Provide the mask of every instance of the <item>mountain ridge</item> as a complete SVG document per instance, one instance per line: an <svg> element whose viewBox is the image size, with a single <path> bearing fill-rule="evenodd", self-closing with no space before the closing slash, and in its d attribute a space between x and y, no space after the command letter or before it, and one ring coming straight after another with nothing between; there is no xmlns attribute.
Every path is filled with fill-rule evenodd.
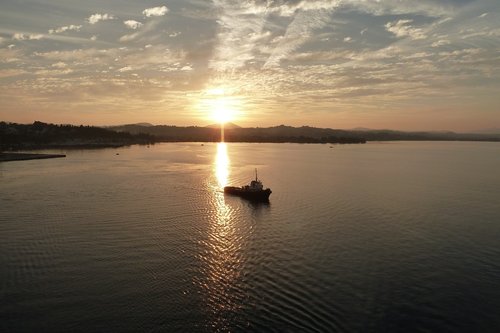
<svg viewBox="0 0 500 333"><path fill-rule="evenodd" d="M225 127L225 139L229 142L298 142L321 143L354 142L379 141L491 141L495 142L500 141L500 134L464 133L458 133L450 131L403 131L383 129L379 130L360 128L356 130L350 130L312 127L306 125L299 127L295 127L282 124L277 126L267 127L241 127L232 123L232 128ZM180 126L160 125L149 127L143 127L135 125L129 125L110 127L111 129L137 134L142 133L156 136L163 140L171 140L196 139L200 141L218 141L220 137L220 125L216 124L203 127L193 126L184 127Z"/></svg>

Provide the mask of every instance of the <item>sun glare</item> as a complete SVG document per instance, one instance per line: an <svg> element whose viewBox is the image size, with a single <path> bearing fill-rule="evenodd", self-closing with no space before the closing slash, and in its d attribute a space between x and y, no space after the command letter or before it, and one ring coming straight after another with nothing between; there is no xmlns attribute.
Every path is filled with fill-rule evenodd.
<svg viewBox="0 0 500 333"><path fill-rule="evenodd" d="M213 101L212 110L212 118L219 123L226 123L232 120L232 116L233 112L230 107L231 106L228 106L226 101L224 98L220 98Z"/></svg>
<svg viewBox="0 0 500 333"><path fill-rule="evenodd" d="M205 91L205 93L200 105L202 109L210 120L220 124L224 124L231 121L234 121L238 114L241 106L238 98L229 94L225 89L221 88L213 88Z"/></svg>

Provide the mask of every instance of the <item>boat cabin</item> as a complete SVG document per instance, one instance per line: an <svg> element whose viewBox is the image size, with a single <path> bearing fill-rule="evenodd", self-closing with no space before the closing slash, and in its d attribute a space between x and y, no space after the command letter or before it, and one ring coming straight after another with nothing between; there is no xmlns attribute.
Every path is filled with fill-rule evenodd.
<svg viewBox="0 0 500 333"><path fill-rule="evenodd" d="M259 191L263 190L263 187L262 182L256 179L251 181L250 185L245 185L244 188L246 190L255 191Z"/></svg>

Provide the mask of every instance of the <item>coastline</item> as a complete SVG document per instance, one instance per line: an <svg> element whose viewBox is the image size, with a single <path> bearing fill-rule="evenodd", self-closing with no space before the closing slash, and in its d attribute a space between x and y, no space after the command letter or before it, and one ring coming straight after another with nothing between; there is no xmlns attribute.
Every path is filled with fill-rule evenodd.
<svg viewBox="0 0 500 333"><path fill-rule="evenodd" d="M63 154L49 154L27 153L8 153L2 152L4 153L0 153L0 162L20 161L25 160L47 159L52 158L63 158L67 156Z"/></svg>

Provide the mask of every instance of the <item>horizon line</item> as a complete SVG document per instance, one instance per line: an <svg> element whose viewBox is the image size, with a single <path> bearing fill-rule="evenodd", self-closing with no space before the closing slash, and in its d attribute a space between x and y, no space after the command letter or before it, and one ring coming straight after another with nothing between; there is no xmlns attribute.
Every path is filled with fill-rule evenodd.
<svg viewBox="0 0 500 333"><path fill-rule="evenodd" d="M470 131L458 131L442 129L440 130L418 129L414 130L406 130L386 128L368 128L360 126L352 128L344 128L322 127L313 126L305 124L306 125L295 126L283 124L264 126L241 126L233 122L227 122L224 124L231 124L239 127L240 128L270 128L283 126L295 128L307 127L312 128L351 131L390 131L410 133L416 133L420 132L431 133L448 133L465 134L496 135L500 134L500 128L496 127L481 129ZM186 127L198 127L203 128L218 125L217 123L212 123L205 125L187 125L165 124L155 124L148 122L141 122L103 125L87 124L82 123L78 124L70 123L58 123L39 120L35 120L31 122L19 122L4 120L0 120L2 122L14 124L30 125L36 122L40 122L48 124L60 125L83 126L88 126L106 128L132 125L141 126L147 125L154 126L163 126Z"/></svg>

